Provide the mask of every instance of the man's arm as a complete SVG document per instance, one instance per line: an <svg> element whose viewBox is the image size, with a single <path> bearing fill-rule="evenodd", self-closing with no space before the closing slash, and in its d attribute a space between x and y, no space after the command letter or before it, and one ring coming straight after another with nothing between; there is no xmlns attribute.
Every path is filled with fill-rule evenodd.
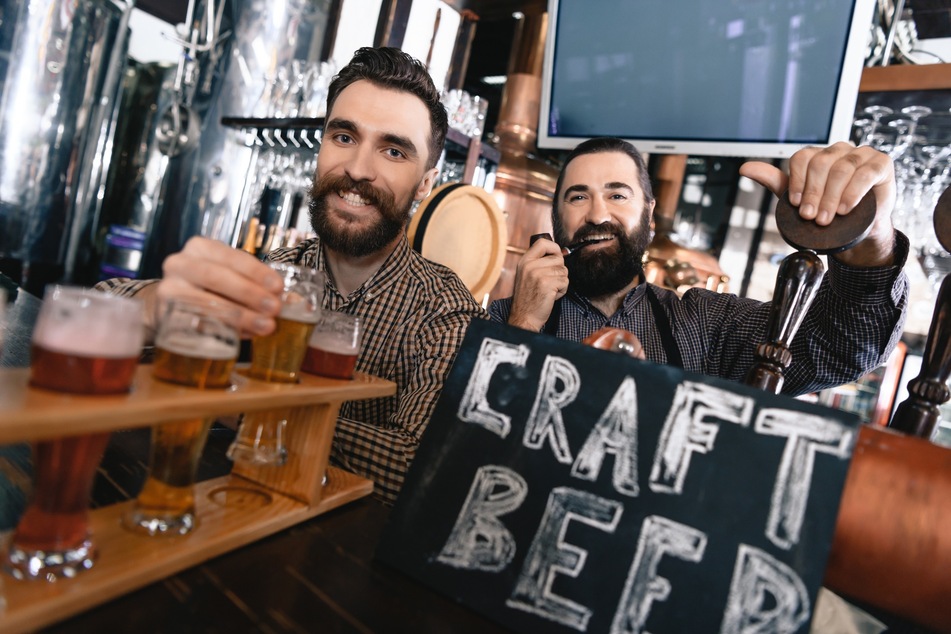
<svg viewBox="0 0 951 634"><path fill-rule="evenodd" d="M901 266L907 253L907 239L899 233L895 264L881 267L851 267L832 260L814 301L790 347L793 363L784 373L783 394L802 394L850 382L883 363L900 338L908 306L908 281ZM691 316L702 315L703 328L689 335L689 340L703 342L703 361L699 371L735 381L742 381L753 364L756 345L765 340L770 304L726 295L716 295L701 289L689 289L680 302L674 304L675 323L691 324Z"/></svg>
<svg viewBox="0 0 951 634"><path fill-rule="evenodd" d="M793 365L785 372L784 393L802 393L852 381L882 362L899 339L907 309L908 281L901 269L907 255L907 239L893 230L891 216L895 201L895 180L892 162L887 155L868 147L856 147L847 143L838 143L827 148L803 148L790 159L788 177L773 166L755 162L743 164L741 173L766 187L779 197L788 187L790 202L798 206L801 217L826 227L838 215L848 214L869 191L875 194L876 217L869 235L855 247L830 257L830 269L791 346ZM723 313L708 317L706 338L710 343L704 363L707 372L740 381L752 364L755 344L764 341L770 305L740 300L722 305Z"/></svg>
<svg viewBox="0 0 951 634"><path fill-rule="evenodd" d="M903 269L909 250L908 240L903 234L895 233L890 248L893 264L884 266L849 266L830 258L830 266L817 297L792 344L793 363L786 374L791 390L801 393L853 381L886 361L901 336L908 309L909 283Z"/></svg>

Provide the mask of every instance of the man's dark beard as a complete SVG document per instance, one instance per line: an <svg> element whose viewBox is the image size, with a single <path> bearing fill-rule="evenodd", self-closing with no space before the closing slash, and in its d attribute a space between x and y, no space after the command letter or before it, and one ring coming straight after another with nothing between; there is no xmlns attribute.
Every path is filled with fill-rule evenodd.
<svg viewBox="0 0 951 634"><path fill-rule="evenodd" d="M645 214L639 226L633 230L631 234L625 234L620 226L612 223L604 223L598 226L584 225L569 242L560 227L556 228L556 240L563 245L581 242L586 236L608 233L616 235L616 245L611 249L590 249L584 246L565 260L569 276L569 288L581 296L595 298L611 295L623 289L637 277L643 277L643 257L650 240L649 217Z"/></svg>
<svg viewBox="0 0 951 634"><path fill-rule="evenodd" d="M365 181L356 181L345 175L316 178L310 190L309 212L312 227L326 246L336 252L353 257L361 257L374 253L390 243L405 229L412 202L412 195L399 205L392 194L378 189ZM347 191L355 192L380 212L381 218L370 226L362 229L357 229L345 219L332 219L328 207L328 197Z"/></svg>

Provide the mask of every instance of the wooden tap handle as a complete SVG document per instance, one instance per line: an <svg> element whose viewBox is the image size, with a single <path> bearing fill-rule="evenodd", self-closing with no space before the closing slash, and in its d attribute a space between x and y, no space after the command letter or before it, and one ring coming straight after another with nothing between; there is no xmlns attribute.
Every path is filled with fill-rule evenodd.
<svg viewBox="0 0 951 634"><path fill-rule="evenodd" d="M921 371L918 376L910 381L908 385L909 396L899 405L889 426L899 431L924 438L930 438L940 419L939 406L948 401L951 396L947 383L951 370L951 276L944 278L939 291L925 349Z"/></svg>
<svg viewBox="0 0 951 634"><path fill-rule="evenodd" d="M816 254L810 251L799 251L784 258L779 269L767 326L766 341L758 346L755 353L756 362L746 376L745 384L777 394L781 390L784 378L783 373L792 361L789 345L796 334L814 298L824 274L823 264Z"/></svg>
<svg viewBox="0 0 951 634"><path fill-rule="evenodd" d="M848 214L837 215L829 225L821 226L814 221L801 218L798 207L791 205L787 191L780 197L775 210L777 229L785 241L796 249L813 251L822 254L837 253L852 247L865 238L870 232L877 213L876 201L873 193L869 192Z"/></svg>

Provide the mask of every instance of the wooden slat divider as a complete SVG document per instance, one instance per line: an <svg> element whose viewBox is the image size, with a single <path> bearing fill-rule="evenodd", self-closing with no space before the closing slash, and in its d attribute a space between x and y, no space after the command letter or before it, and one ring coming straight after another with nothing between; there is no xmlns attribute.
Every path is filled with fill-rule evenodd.
<svg viewBox="0 0 951 634"><path fill-rule="evenodd" d="M109 396L70 395L27 387L29 369L0 369L0 444L146 426L156 423L205 416L234 414L283 407L294 407L380 397L395 394L395 383L359 373L351 382L302 374L299 384L270 383L253 380L235 373L233 387L225 390L205 390L175 385L152 379L150 366L144 365L138 368L133 390L128 394Z"/></svg>

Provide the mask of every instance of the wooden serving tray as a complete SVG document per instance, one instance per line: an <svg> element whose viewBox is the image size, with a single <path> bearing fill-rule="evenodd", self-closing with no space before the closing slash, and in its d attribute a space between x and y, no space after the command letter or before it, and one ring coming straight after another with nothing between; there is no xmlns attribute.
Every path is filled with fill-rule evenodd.
<svg viewBox="0 0 951 634"><path fill-rule="evenodd" d="M249 467L236 463L231 475L196 484L197 528L187 536L151 537L130 532L121 527L120 518L132 501L90 511L90 524L98 554L95 566L72 579L62 579L55 582L19 581L3 573L0 590L6 597L6 609L0 612L0 632L30 631L63 619L371 493L373 482L328 466L331 439L341 402L395 394L395 383L361 374L348 382L303 374L299 384L270 384L235 375L231 390L200 390L152 380L150 366L139 367L132 393L116 396L76 396L29 388L27 369L0 369L0 444L144 426L183 419L276 409L289 409L287 432L288 463L281 467Z"/></svg>

